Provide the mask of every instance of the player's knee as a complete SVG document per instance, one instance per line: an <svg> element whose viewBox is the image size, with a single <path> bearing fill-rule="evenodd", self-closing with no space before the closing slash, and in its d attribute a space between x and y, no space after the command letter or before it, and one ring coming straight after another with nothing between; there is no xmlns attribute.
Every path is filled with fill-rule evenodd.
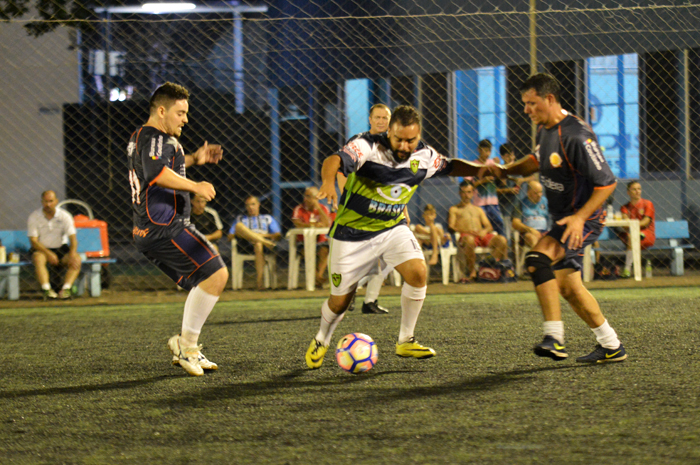
<svg viewBox="0 0 700 465"><path fill-rule="evenodd" d="M535 286L539 286L539 285L555 279L554 273L551 266L553 261L545 254L535 251L530 251L525 258L525 264Z"/></svg>

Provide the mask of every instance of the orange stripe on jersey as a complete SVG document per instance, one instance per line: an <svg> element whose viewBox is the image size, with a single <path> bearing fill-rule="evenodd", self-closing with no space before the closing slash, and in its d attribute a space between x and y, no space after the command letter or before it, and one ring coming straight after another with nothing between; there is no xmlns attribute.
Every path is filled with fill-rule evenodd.
<svg viewBox="0 0 700 465"><path fill-rule="evenodd" d="M594 190L601 189L606 189L611 187L616 186L617 182L616 180L616 182L610 185L604 186L594 187Z"/></svg>
<svg viewBox="0 0 700 465"><path fill-rule="evenodd" d="M149 184L149 186L151 186L156 183L158 179L162 176L165 171L166 167L164 165L162 169L160 172Z"/></svg>

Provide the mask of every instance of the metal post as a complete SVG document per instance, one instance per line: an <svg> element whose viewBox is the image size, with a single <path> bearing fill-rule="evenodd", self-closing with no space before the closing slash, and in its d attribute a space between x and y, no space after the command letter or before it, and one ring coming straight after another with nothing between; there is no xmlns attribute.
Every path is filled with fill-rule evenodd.
<svg viewBox="0 0 700 465"><path fill-rule="evenodd" d="M624 88L624 59L623 55L618 55L617 60L617 81L618 103L618 140L619 162L619 178L627 178L626 155L627 157L626 151L628 144L628 137L626 131L625 111Z"/></svg>
<svg viewBox="0 0 700 465"><path fill-rule="evenodd" d="M271 181L272 199L273 207L272 216L277 219L281 219L281 152L280 129L279 96L279 91L275 88L268 88L268 103L270 107L270 140L271 162Z"/></svg>
<svg viewBox="0 0 700 465"><path fill-rule="evenodd" d="M244 95L244 72L243 49L243 32L242 17L240 11L234 11L233 16L233 56L234 78L234 87L235 105L236 113L243 114L245 106Z"/></svg>
<svg viewBox="0 0 700 465"><path fill-rule="evenodd" d="M530 41L530 75L533 75L537 73L538 64L537 59L537 40L536 17L536 0L530 0L529 17ZM531 147L534 152L536 142L536 126L531 123Z"/></svg>
<svg viewBox="0 0 700 465"><path fill-rule="evenodd" d="M679 128L680 137L681 175L681 215L685 215L687 208L688 201L687 196L687 183L691 178L691 160L690 111L689 58L689 50L685 48L682 52L680 65L681 69L682 80L680 92L682 101L681 110L681 128Z"/></svg>
<svg viewBox="0 0 700 465"><path fill-rule="evenodd" d="M319 161L318 130L317 126L316 105L318 92L316 86L307 86L308 96L308 109L309 131L310 167L310 176L311 182L315 185L319 184L320 177L320 173L318 169Z"/></svg>

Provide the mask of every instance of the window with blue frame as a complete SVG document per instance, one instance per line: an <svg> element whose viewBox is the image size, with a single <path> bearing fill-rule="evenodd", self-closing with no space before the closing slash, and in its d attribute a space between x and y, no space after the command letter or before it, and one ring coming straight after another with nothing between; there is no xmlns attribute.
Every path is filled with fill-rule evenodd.
<svg viewBox="0 0 700 465"><path fill-rule="evenodd" d="M615 56L593 57L586 60L588 71L589 122L596 133L603 148L606 159L617 177L623 179L639 179L639 133L638 54L628 54Z"/></svg>
<svg viewBox="0 0 700 465"><path fill-rule="evenodd" d="M456 71L454 76L455 90L455 100L457 157L471 160L476 159L477 155L476 146L481 139L488 139L493 143L495 148L507 141L506 118L506 71L504 66L480 68L466 71Z"/></svg>

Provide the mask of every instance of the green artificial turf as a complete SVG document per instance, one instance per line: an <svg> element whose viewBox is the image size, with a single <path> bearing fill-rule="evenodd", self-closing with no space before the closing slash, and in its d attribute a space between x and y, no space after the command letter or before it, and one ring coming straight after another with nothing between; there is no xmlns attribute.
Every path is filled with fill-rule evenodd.
<svg viewBox="0 0 700 465"><path fill-rule="evenodd" d="M220 370L195 379L171 364L166 339L179 331L182 305L114 306L0 310L4 340L0 356L0 464L206 464L284 463L341 464L540 464L552 463L679 464L700 463L700 331L698 288L595 291L609 322L616 329L630 356L624 363L592 366L577 364L573 359L594 349L594 334L565 306L564 316L570 359L560 362L537 358L530 349L541 340L541 315L534 293L428 296L416 333L417 341L435 348L439 356L426 360L405 360L393 354L400 321L399 297L382 297L381 304L392 309L389 315L365 315L357 310L346 315L332 341L352 331L372 335L379 349L379 363L367 374L351 375L338 369L331 349L321 370L307 370L303 358L308 345L318 328L321 300L226 302L216 306L201 336L205 354L220 365Z"/></svg>

